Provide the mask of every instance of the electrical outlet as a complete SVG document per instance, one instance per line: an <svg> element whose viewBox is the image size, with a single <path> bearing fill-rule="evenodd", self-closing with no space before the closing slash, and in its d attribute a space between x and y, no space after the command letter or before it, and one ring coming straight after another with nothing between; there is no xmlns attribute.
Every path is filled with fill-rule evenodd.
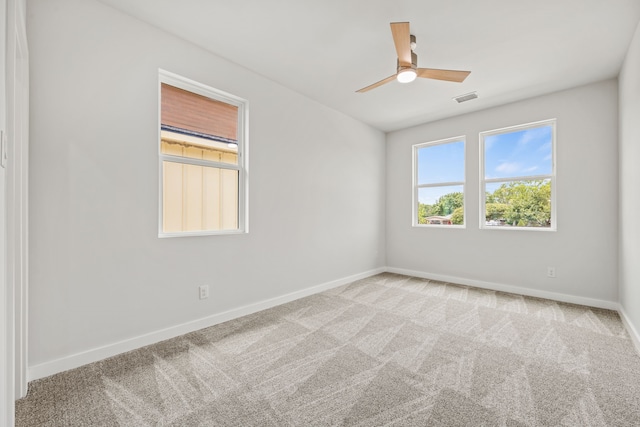
<svg viewBox="0 0 640 427"><path fill-rule="evenodd" d="M548 267L547 270L547 276L550 278L556 278L556 272L555 267Z"/></svg>
<svg viewBox="0 0 640 427"><path fill-rule="evenodd" d="M209 296L209 289L208 285L201 285L203 286L199 286L199 298L202 299L207 299Z"/></svg>

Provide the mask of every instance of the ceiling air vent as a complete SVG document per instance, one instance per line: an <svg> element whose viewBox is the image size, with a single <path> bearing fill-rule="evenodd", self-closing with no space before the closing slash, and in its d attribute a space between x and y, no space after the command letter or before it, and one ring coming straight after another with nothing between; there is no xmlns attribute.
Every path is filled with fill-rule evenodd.
<svg viewBox="0 0 640 427"><path fill-rule="evenodd" d="M460 95L453 98L453 100L457 101L459 103L465 102L474 99L478 98L478 96L476 92L472 92L466 94Z"/></svg>

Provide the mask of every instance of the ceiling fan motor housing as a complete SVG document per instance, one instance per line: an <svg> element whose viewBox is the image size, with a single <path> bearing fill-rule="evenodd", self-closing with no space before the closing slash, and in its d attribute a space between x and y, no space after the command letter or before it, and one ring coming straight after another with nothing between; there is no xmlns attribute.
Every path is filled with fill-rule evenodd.
<svg viewBox="0 0 640 427"><path fill-rule="evenodd" d="M417 67L417 55L415 52L411 51L411 68L416 69ZM399 62L399 60L397 60L397 71L399 71L405 68L409 68L410 67L402 67Z"/></svg>

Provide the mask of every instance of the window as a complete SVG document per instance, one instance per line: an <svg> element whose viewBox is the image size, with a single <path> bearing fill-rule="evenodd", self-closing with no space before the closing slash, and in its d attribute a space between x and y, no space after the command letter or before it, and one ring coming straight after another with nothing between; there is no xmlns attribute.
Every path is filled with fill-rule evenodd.
<svg viewBox="0 0 640 427"><path fill-rule="evenodd" d="M161 70L160 75L160 122L159 155L160 182L159 237L167 237L189 235L202 235L244 232L247 230L246 209L247 179L246 175L247 153L246 129L247 105L246 101L234 96Z"/></svg>
<svg viewBox="0 0 640 427"><path fill-rule="evenodd" d="M464 226L464 197L465 175L465 137L457 137L449 139L413 145L414 176L413 181L413 226L436 226L449 227Z"/></svg>
<svg viewBox="0 0 640 427"><path fill-rule="evenodd" d="M490 229L519 229L556 230L555 197L555 119L480 133L481 181L481 228Z"/></svg>

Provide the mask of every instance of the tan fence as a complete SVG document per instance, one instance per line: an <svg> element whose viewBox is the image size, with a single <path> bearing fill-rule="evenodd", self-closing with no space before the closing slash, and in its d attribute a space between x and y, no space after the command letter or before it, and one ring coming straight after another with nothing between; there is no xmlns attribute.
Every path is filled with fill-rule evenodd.
<svg viewBox="0 0 640 427"><path fill-rule="evenodd" d="M168 233L186 231L219 230L238 229L238 171L220 168L200 166L167 161L163 161L163 231ZM162 152L166 154L233 164L237 164L237 154L219 149L198 146L166 140L162 140Z"/></svg>

